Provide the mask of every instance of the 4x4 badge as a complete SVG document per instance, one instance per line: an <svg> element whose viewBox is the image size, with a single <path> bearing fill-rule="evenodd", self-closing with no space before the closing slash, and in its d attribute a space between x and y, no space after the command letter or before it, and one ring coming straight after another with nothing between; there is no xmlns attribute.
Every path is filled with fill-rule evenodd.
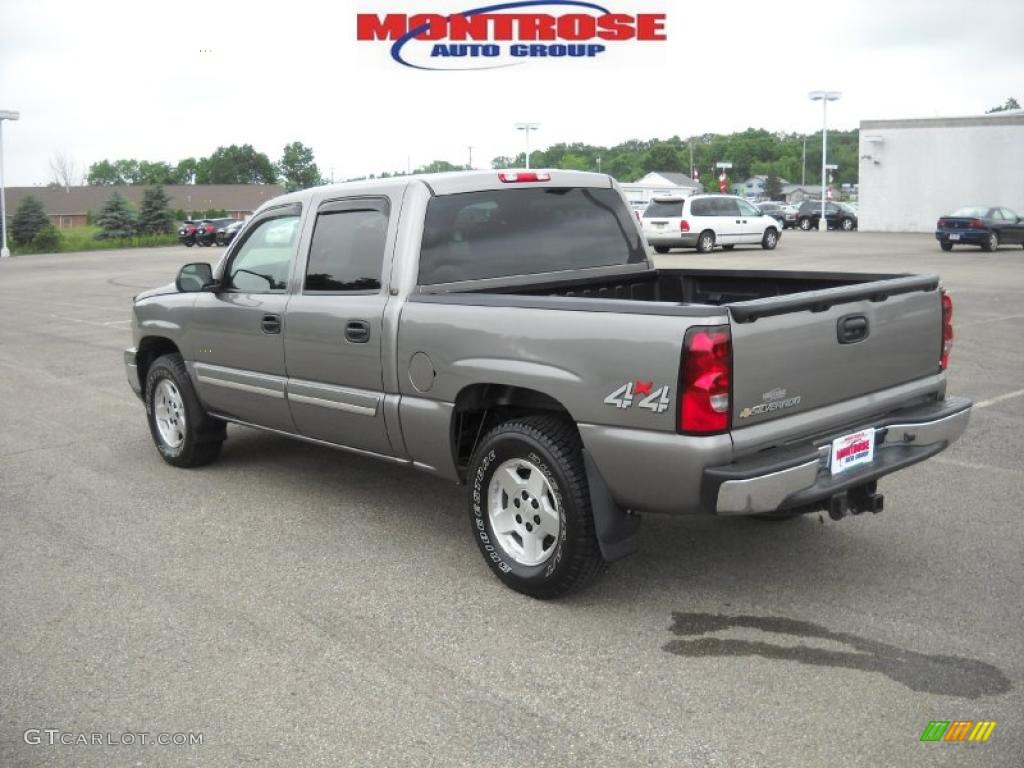
<svg viewBox="0 0 1024 768"><path fill-rule="evenodd" d="M654 381L637 380L622 385L604 399L604 403L623 409L630 408L638 397L637 406L660 414L670 407L670 386L664 386L654 389Z"/></svg>

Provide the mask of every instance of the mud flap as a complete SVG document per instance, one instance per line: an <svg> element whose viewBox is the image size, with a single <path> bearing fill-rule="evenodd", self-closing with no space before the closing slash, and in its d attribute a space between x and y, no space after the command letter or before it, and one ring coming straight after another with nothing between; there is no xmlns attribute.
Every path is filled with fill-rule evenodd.
<svg viewBox="0 0 1024 768"><path fill-rule="evenodd" d="M609 562L619 559L631 554L637 550L639 543L640 516L621 509L614 501L604 480L587 450L583 448L582 452L588 481L588 487L596 533L603 558Z"/></svg>

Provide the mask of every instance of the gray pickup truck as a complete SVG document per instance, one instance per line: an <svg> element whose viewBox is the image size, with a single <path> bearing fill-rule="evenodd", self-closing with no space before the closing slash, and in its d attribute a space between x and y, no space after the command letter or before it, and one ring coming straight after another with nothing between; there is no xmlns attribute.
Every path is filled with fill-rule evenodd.
<svg viewBox="0 0 1024 768"><path fill-rule="evenodd" d="M885 275L654 268L635 219L615 183L607 175L554 171L467 172L332 185L289 194L262 205L216 265L184 265L175 283L134 297L134 346L125 352L128 381L145 403L150 431L161 456L175 467L194 467L218 457L228 421L404 464L468 486L470 527L486 561L504 584L534 597L554 597L584 584L603 564L635 550L640 513L752 515L779 519L824 509L833 517L883 508L876 479L939 453L962 435L972 403L946 394L946 367L952 342L952 303L934 275Z"/></svg>

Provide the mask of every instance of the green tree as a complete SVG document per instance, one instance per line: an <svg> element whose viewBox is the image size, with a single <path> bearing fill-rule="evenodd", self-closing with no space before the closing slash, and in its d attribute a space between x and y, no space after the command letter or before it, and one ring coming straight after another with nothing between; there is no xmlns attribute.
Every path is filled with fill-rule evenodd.
<svg viewBox="0 0 1024 768"><path fill-rule="evenodd" d="M15 245L24 247L28 245L43 228L49 225L49 219L40 201L30 195L22 199L18 206L10 225L11 238Z"/></svg>
<svg viewBox="0 0 1024 768"><path fill-rule="evenodd" d="M116 185L125 183L114 164L105 159L96 163L90 165L87 175L87 184L92 185Z"/></svg>
<svg viewBox="0 0 1024 768"><path fill-rule="evenodd" d="M768 200L779 200L782 196L782 184L779 176L775 174L768 174L764 186L764 193Z"/></svg>
<svg viewBox="0 0 1024 768"><path fill-rule="evenodd" d="M195 158L190 157L182 160L177 163L174 172L174 184L179 184L184 185L193 183L193 178L196 172L198 164Z"/></svg>
<svg viewBox="0 0 1024 768"><path fill-rule="evenodd" d="M175 169L165 162L158 162L140 161L138 164L138 174L133 183L147 185L155 185L172 184L176 183L175 178Z"/></svg>
<svg viewBox="0 0 1024 768"><path fill-rule="evenodd" d="M289 192L316 186L322 183L320 172L314 158L313 150L297 141L285 146L278 166L286 188Z"/></svg>
<svg viewBox="0 0 1024 768"><path fill-rule="evenodd" d="M1019 102L1014 97L1009 97L1005 103L1001 106L997 106L990 109L986 110L986 114L991 114L1006 111L1017 110L1021 109Z"/></svg>
<svg viewBox="0 0 1024 768"><path fill-rule="evenodd" d="M196 184L269 184L277 182L278 176L276 168L266 155L258 152L249 144L218 147L209 157L198 160L196 170Z"/></svg>
<svg viewBox="0 0 1024 768"><path fill-rule="evenodd" d="M650 148L645 154L641 162L644 173L661 171L668 172L678 172L683 171L685 167L680 152L674 147L666 143L660 143Z"/></svg>
<svg viewBox="0 0 1024 768"><path fill-rule="evenodd" d="M173 231L173 217L169 205L169 197L161 186L154 186L145 191L139 213L138 232L142 234L161 234Z"/></svg>
<svg viewBox="0 0 1024 768"><path fill-rule="evenodd" d="M431 173L437 173L464 170L467 166L459 166L443 160L436 160L428 164L417 168L414 172L418 174Z"/></svg>
<svg viewBox="0 0 1024 768"><path fill-rule="evenodd" d="M123 197L115 191L102 207L97 218L97 223L101 231L96 235L96 239L107 239L133 237L136 231L136 220L134 212Z"/></svg>

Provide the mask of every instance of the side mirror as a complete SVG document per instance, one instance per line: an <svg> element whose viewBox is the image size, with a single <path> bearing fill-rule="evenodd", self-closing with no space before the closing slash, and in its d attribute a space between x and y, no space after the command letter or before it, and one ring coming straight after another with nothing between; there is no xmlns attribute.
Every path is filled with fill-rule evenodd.
<svg viewBox="0 0 1024 768"><path fill-rule="evenodd" d="M216 285L213 276L213 271L211 265L207 263L191 263L183 266L180 270L175 281L176 287L179 292L199 292L210 289Z"/></svg>

